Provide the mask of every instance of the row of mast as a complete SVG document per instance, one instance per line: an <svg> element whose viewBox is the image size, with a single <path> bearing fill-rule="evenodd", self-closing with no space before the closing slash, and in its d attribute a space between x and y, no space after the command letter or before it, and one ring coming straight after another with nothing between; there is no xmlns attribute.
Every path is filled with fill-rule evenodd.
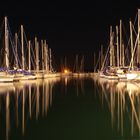
<svg viewBox="0 0 140 140"><path fill-rule="evenodd" d="M122 66L124 66L124 44L122 42L122 22L120 19L120 28L118 28L118 26L116 26L116 39L117 53L117 59L115 59L115 55L114 44L114 36L115 36L113 31L112 30L112 25L110 28L110 66L116 66L117 64L117 67ZM115 61L116 60L118 61Z"/></svg>
<svg viewBox="0 0 140 140"><path fill-rule="evenodd" d="M109 47L108 47L106 55L104 55L103 50L103 45L101 45L101 49L99 53L99 56L97 62L95 61L96 59L96 55L94 54L94 73L96 70L98 65L99 69L103 70L105 66L107 61L108 54L109 52L109 66L118 67L124 67L128 65L129 67L133 69L135 65L136 66L140 67L140 9L138 9L138 16L137 21L138 19L137 26L137 35L135 38L133 35L135 31L134 26L132 23L132 21L129 21L130 39L130 58L130 62L129 60L127 65L125 57L126 53L128 53L124 46L125 46L124 43L122 33L122 20L120 20L120 25L115 27L115 33L113 30L111 25L110 28L110 38Z"/></svg>
<svg viewBox="0 0 140 140"><path fill-rule="evenodd" d="M124 67L125 65L125 51L124 44L122 38L122 22L120 19L120 27L116 26L116 54L118 55L115 55L114 38L115 34L114 36L114 33L112 29L112 25L110 28L110 41L109 45L110 49L110 66L115 66L120 67L120 66ZM134 68L134 54L136 51L136 55L137 57L136 62L139 68L140 64L140 34L139 36L140 32L140 9L138 9L138 28L137 37L135 42L135 46L133 43L134 42L133 33L133 26L131 21L129 21L130 33L130 47L131 45L130 49L131 53L130 52L131 56L131 68ZM102 53L102 49L101 47L101 51ZM137 50L136 48L137 45Z"/></svg>
<svg viewBox="0 0 140 140"><path fill-rule="evenodd" d="M41 61L42 69L40 69L44 72L48 72L52 71L52 66L51 53L51 49L48 49L48 45L46 41L47 40L41 40ZM7 17L4 18L5 32L5 62L6 68L9 68L10 67L9 60L9 36ZM21 66L22 70L23 70L27 69L25 67L25 55L24 48L25 50L24 45L24 32L23 25L21 25L21 56L22 54L21 59ZM39 72L40 68L39 61L40 63L39 48L40 50L39 41L37 39L37 37L35 37L35 71L38 72ZM18 61L18 36L16 32L15 35L15 61L16 65L15 63L16 68L19 68ZM29 39L28 44L28 71L31 71L31 42Z"/></svg>

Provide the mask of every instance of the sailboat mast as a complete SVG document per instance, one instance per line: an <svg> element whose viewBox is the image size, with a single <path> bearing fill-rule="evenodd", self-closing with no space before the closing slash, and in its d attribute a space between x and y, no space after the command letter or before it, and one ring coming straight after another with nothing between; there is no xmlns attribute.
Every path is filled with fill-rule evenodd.
<svg viewBox="0 0 140 140"><path fill-rule="evenodd" d="M113 51L112 48L113 50L112 46L113 48L112 44L113 46L112 42L113 44L112 39L112 26L110 26L110 66L114 65L113 64L113 59L112 52Z"/></svg>
<svg viewBox="0 0 140 140"><path fill-rule="evenodd" d="M25 70L25 64L24 51L24 46L23 33L23 25L21 25L21 41L22 53L22 69Z"/></svg>
<svg viewBox="0 0 140 140"><path fill-rule="evenodd" d="M50 71L51 73L53 71L52 64L52 55L51 48L49 48L49 59Z"/></svg>
<svg viewBox="0 0 140 140"><path fill-rule="evenodd" d="M45 69L48 74L48 46L46 42L46 39L44 42L44 55L45 65Z"/></svg>
<svg viewBox="0 0 140 140"><path fill-rule="evenodd" d="M43 44L43 40L41 40L41 45L42 57L42 69L44 72L44 49Z"/></svg>
<svg viewBox="0 0 140 140"><path fill-rule="evenodd" d="M5 17L5 58L6 64L6 68L9 68L9 38L7 24L7 17Z"/></svg>
<svg viewBox="0 0 140 140"><path fill-rule="evenodd" d="M16 68L18 68L18 53L17 49L18 45L17 41L18 39L17 33L15 33L15 56L16 54L15 58L16 60L15 61L16 65L15 63Z"/></svg>
<svg viewBox="0 0 140 140"><path fill-rule="evenodd" d="M139 67L140 64L140 37L139 35L138 42L137 55L137 61ZM139 33L140 29L139 31L140 25L140 9L138 9L138 35Z"/></svg>
<svg viewBox="0 0 140 140"><path fill-rule="evenodd" d="M120 19L120 66L122 66L122 21Z"/></svg>
<svg viewBox="0 0 140 140"><path fill-rule="evenodd" d="M114 32L112 32L112 65L115 66L116 66L115 61L115 55L114 42Z"/></svg>
<svg viewBox="0 0 140 140"><path fill-rule="evenodd" d="M131 21L129 22L130 26L130 35L131 47L131 58L133 55L132 56L133 51L133 40L132 27L132 22ZM134 59L132 58L132 66L131 66L133 70L134 62L133 63Z"/></svg>
<svg viewBox="0 0 140 140"><path fill-rule="evenodd" d="M103 63L103 45L101 45L101 66Z"/></svg>
<svg viewBox="0 0 140 140"><path fill-rule="evenodd" d="M124 42L122 45L122 65L124 68Z"/></svg>
<svg viewBox="0 0 140 140"><path fill-rule="evenodd" d="M117 42L117 67L119 67L119 44L118 31L118 26L116 26L116 30Z"/></svg>
<svg viewBox="0 0 140 140"><path fill-rule="evenodd" d="M36 57L36 72L40 71L39 70L39 47L38 49L39 45L37 39L37 37L35 37L35 45Z"/></svg>
<svg viewBox="0 0 140 140"><path fill-rule="evenodd" d="M31 45L31 41L29 39L28 44L28 69L30 73L31 69L31 59L30 61L31 56L30 53L31 55L31 50L30 49Z"/></svg>

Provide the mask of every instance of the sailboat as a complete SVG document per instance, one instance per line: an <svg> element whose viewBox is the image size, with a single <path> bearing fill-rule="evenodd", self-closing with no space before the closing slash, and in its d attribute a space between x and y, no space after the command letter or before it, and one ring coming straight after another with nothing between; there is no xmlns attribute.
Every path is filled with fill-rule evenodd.
<svg viewBox="0 0 140 140"><path fill-rule="evenodd" d="M31 70L30 67L31 69L30 62L30 49L31 45L30 40L28 44L28 49L29 53L28 54L29 56L28 57L29 61L28 59L29 63L29 68L27 71L25 68L25 63L24 48L25 48L24 45L24 38L23 31L24 33L23 25L21 25L21 57L22 61L21 59L22 64L20 69L17 65L17 67L14 71L13 69L14 76L14 80L20 80L18 81L25 80L31 80L36 79L36 76L29 70ZM15 44L16 48L16 52L17 52L17 43L15 43L16 45ZM15 42L17 42L17 38L16 36ZM19 54L16 53L16 58L17 60L17 55ZM16 64L18 63L16 59Z"/></svg>
<svg viewBox="0 0 140 140"><path fill-rule="evenodd" d="M132 40L133 42L132 35L132 28L131 31L131 54L132 52L131 59L129 69L126 75L128 81L131 80L135 81L139 81L140 79L140 71L139 67L140 63L140 9L138 9L138 32L135 43L134 47L133 48L133 44ZM137 57L136 59L138 61L136 62L137 66L134 66L134 56ZM132 24L130 21L130 25L132 26Z"/></svg>
<svg viewBox="0 0 140 140"><path fill-rule="evenodd" d="M5 60L5 68L0 68L0 82L13 82L14 78L14 75L10 74L9 69L9 33L7 23L7 17L4 18L5 32L4 30L5 37L4 35L5 39L5 43L4 41L5 47L4 45L5 54L4 52L5 56L4 54Z"/></svg>
<svg viewBox="0 0 140 140"><path fill-rule="evenodd" d="M48 48L48 45L45 40L44 42L42 39L41 43L41 47L42 47L41 51L40 51L39 47L39 40L38 42L36 36L35 39L35 44L32 48L30 39L27 43L27 41L23 27L23 25L21 25L20 38L20 42L18 39L18 35L19 34L15 33L15 39L13 39L9 26L9 25L7 22L7 17L5 17L4 20L5 25L4 36L4 48L2 51L4 50L4 53L1 54L3 55L1 58L1 63L4 63L4 65L1 65L0 72L0 82L10 82L26 80L43 79L54 77L61 76L61 73L58 73L54 72L52 65L52 53L50 48ZM9 48L9 42L11 43ZM40 56L40 53L41 52L42 56ZM24 51L26 51L27 49L28 53ZM3 39L2 42L3 44ZM35 53L34 51L35 49ZM41 61L40 60L41 57ZM28 58L28 62L27 60Z"/></svg>
<svg viewBox="0 0 140 140"><path fill-rule="evenodd" d="M130 21L130 27L131 51L131 57L130 66L126 65L124 59L125 61L124 44L122 42L122 22L120 19L120 30L118 30L118 26L116 26L116 50L113 49L115 49L114 42L114 33L112 31L112 27L110 27L110 43L105 57L104 61L102 65L101 71L99 71L99 76L103 78L110 79L115 79L128 81L129 80L140 80L140 70L139 72L137 65L134 69L134 54L137 44L139 37L139 30L138 32L137 39L136 37L135 47L133 48L132 30L132 26ZM108 54L109 56L109 66L105 66L107 65ZM119 38L118 37L119 32L120 33ZM139 14L140 16L140 11ZM120 45L119 43L120 40ZM116 51L116 56L115 54ZM139 17L138 19L140 19Z"/></svg>
<svg viewBox="0 0 140 140"><path fill-rule="evenodd" d="M60 73L55 73L52 66L52 53L50 48L48 48L48 44L47 44L46 40L41 40L41 51L39 51L39 44L40 46L38 39L37 41L37 37L35 37L35 53L34 51L35 55L35 67L33 71L32 71L35 75L37 79L43 79L55 77L60 76ZM29 67L30 68L32 66L29 66ZM30 60L29 63L30 64ZM29 54L30 56L30 53Z"/></svg>
<svg viewBox="0 0 140 140"><path fill-rule="evenodd" d="M132 27L132 23L130 20L130 36L131 48L128 49L132 52L130 52L131 60L127 60L129 61L128 63L130 64L125 64L124 61L125 60L124 45L122 41L122 24L120 20L120 29L119 31L117 25L116 27L116 38L117 36L116 43L117 48L116 52L118 53L114 53L113 37L112 32L112 28L110 31L110 44L107 51L106 56L102 65L102 67L100 71L99 72L99 76L102 77L109 79L113 79L124 80L128 81L131 80L140 80L140 44L140 9L138 9L138 29L136 38L134 47L133 44L133 36ZM107 57L110 52L110 61L109 59L110 64L108 67L106 66L107 62ZM117 63L115 64L114 65L114 60L117 60ZM119 37L121 37L118 40L118 33L120 33ZM120 45L119 46L119 42L118 44L119 40L120 41ZM115 59L113 58L116 57Z"/></svg>
<svg viewBox="0 0 140 140"><path fill-rule="evenodd" d="M54 72L54 70L52 64L52 52L51 48L48 48L48 45L45 40L44 47L45 51L43 52L45 52L44 56L45 62L45 66L44 79L49 78L57 77L61 75L62 74Z"/></svg>
<svg viewBox="0 0 140 140"><path fill-rule="evenodd" d="M101 69L98 73L99 73L99 77L102 78L113 80L118 80L119 78L117 74L117 66L115 66L115 62L114 47L114 32L112 30L112 25L110 28L110 42L105 56ZM108 62L110 63L109 66L105 66L109 64L106 63ZM109 62L108 59L108 55L109 57Z"/></svg>

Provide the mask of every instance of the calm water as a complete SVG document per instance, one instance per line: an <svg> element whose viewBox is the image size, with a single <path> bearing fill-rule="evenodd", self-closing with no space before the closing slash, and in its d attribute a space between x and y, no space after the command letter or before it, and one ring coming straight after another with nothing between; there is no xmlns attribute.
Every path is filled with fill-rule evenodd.
<svg viewBox="0 0 140 140"><path fill-rule="evenodd" d="M62 79L59 78L42 81L42 80L18 83L10 84L0 84L0 140L32 140L57 140L92 140L104 139L108 140L113 139L136 139L140 138L140 83L119 82L108 82L94 78L64 78Z"/></svg>

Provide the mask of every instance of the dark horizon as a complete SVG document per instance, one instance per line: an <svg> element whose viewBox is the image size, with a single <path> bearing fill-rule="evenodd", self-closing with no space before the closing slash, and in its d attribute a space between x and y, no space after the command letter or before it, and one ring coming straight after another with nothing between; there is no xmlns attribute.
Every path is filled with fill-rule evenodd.
<svg viewBox="0 0 140 140"><path fill-rule="evenodd" d="M119 24L120 18L124 24L128 26L130 18L134 21L138 8L140 8L140 2L131 0L127 1L125 0L122 2L121 0L115 1L108 0L106 1L95 0L93 3L87 2L89 1L84 2L64 1L53 2L43 1L29 1L31 2L22 1L20 2L18 1L2 2L0 6L0 21L3 21L4 16L8 16L9 21L11 29L13 33L19 30L21 24L23 24L28 39L33 40L36 35L39 40L46 39L49 45L52 50L54 60L54 66L58 69L60 69L60 61L66 57L67 57L67 64L73 69L75 56L77 54L82 57L84 55L86 59L85 60L87 70L93 70L93 52L99 53L98 52L102 44L106 49L109 41L109 25L115 26Z"/></svg>

